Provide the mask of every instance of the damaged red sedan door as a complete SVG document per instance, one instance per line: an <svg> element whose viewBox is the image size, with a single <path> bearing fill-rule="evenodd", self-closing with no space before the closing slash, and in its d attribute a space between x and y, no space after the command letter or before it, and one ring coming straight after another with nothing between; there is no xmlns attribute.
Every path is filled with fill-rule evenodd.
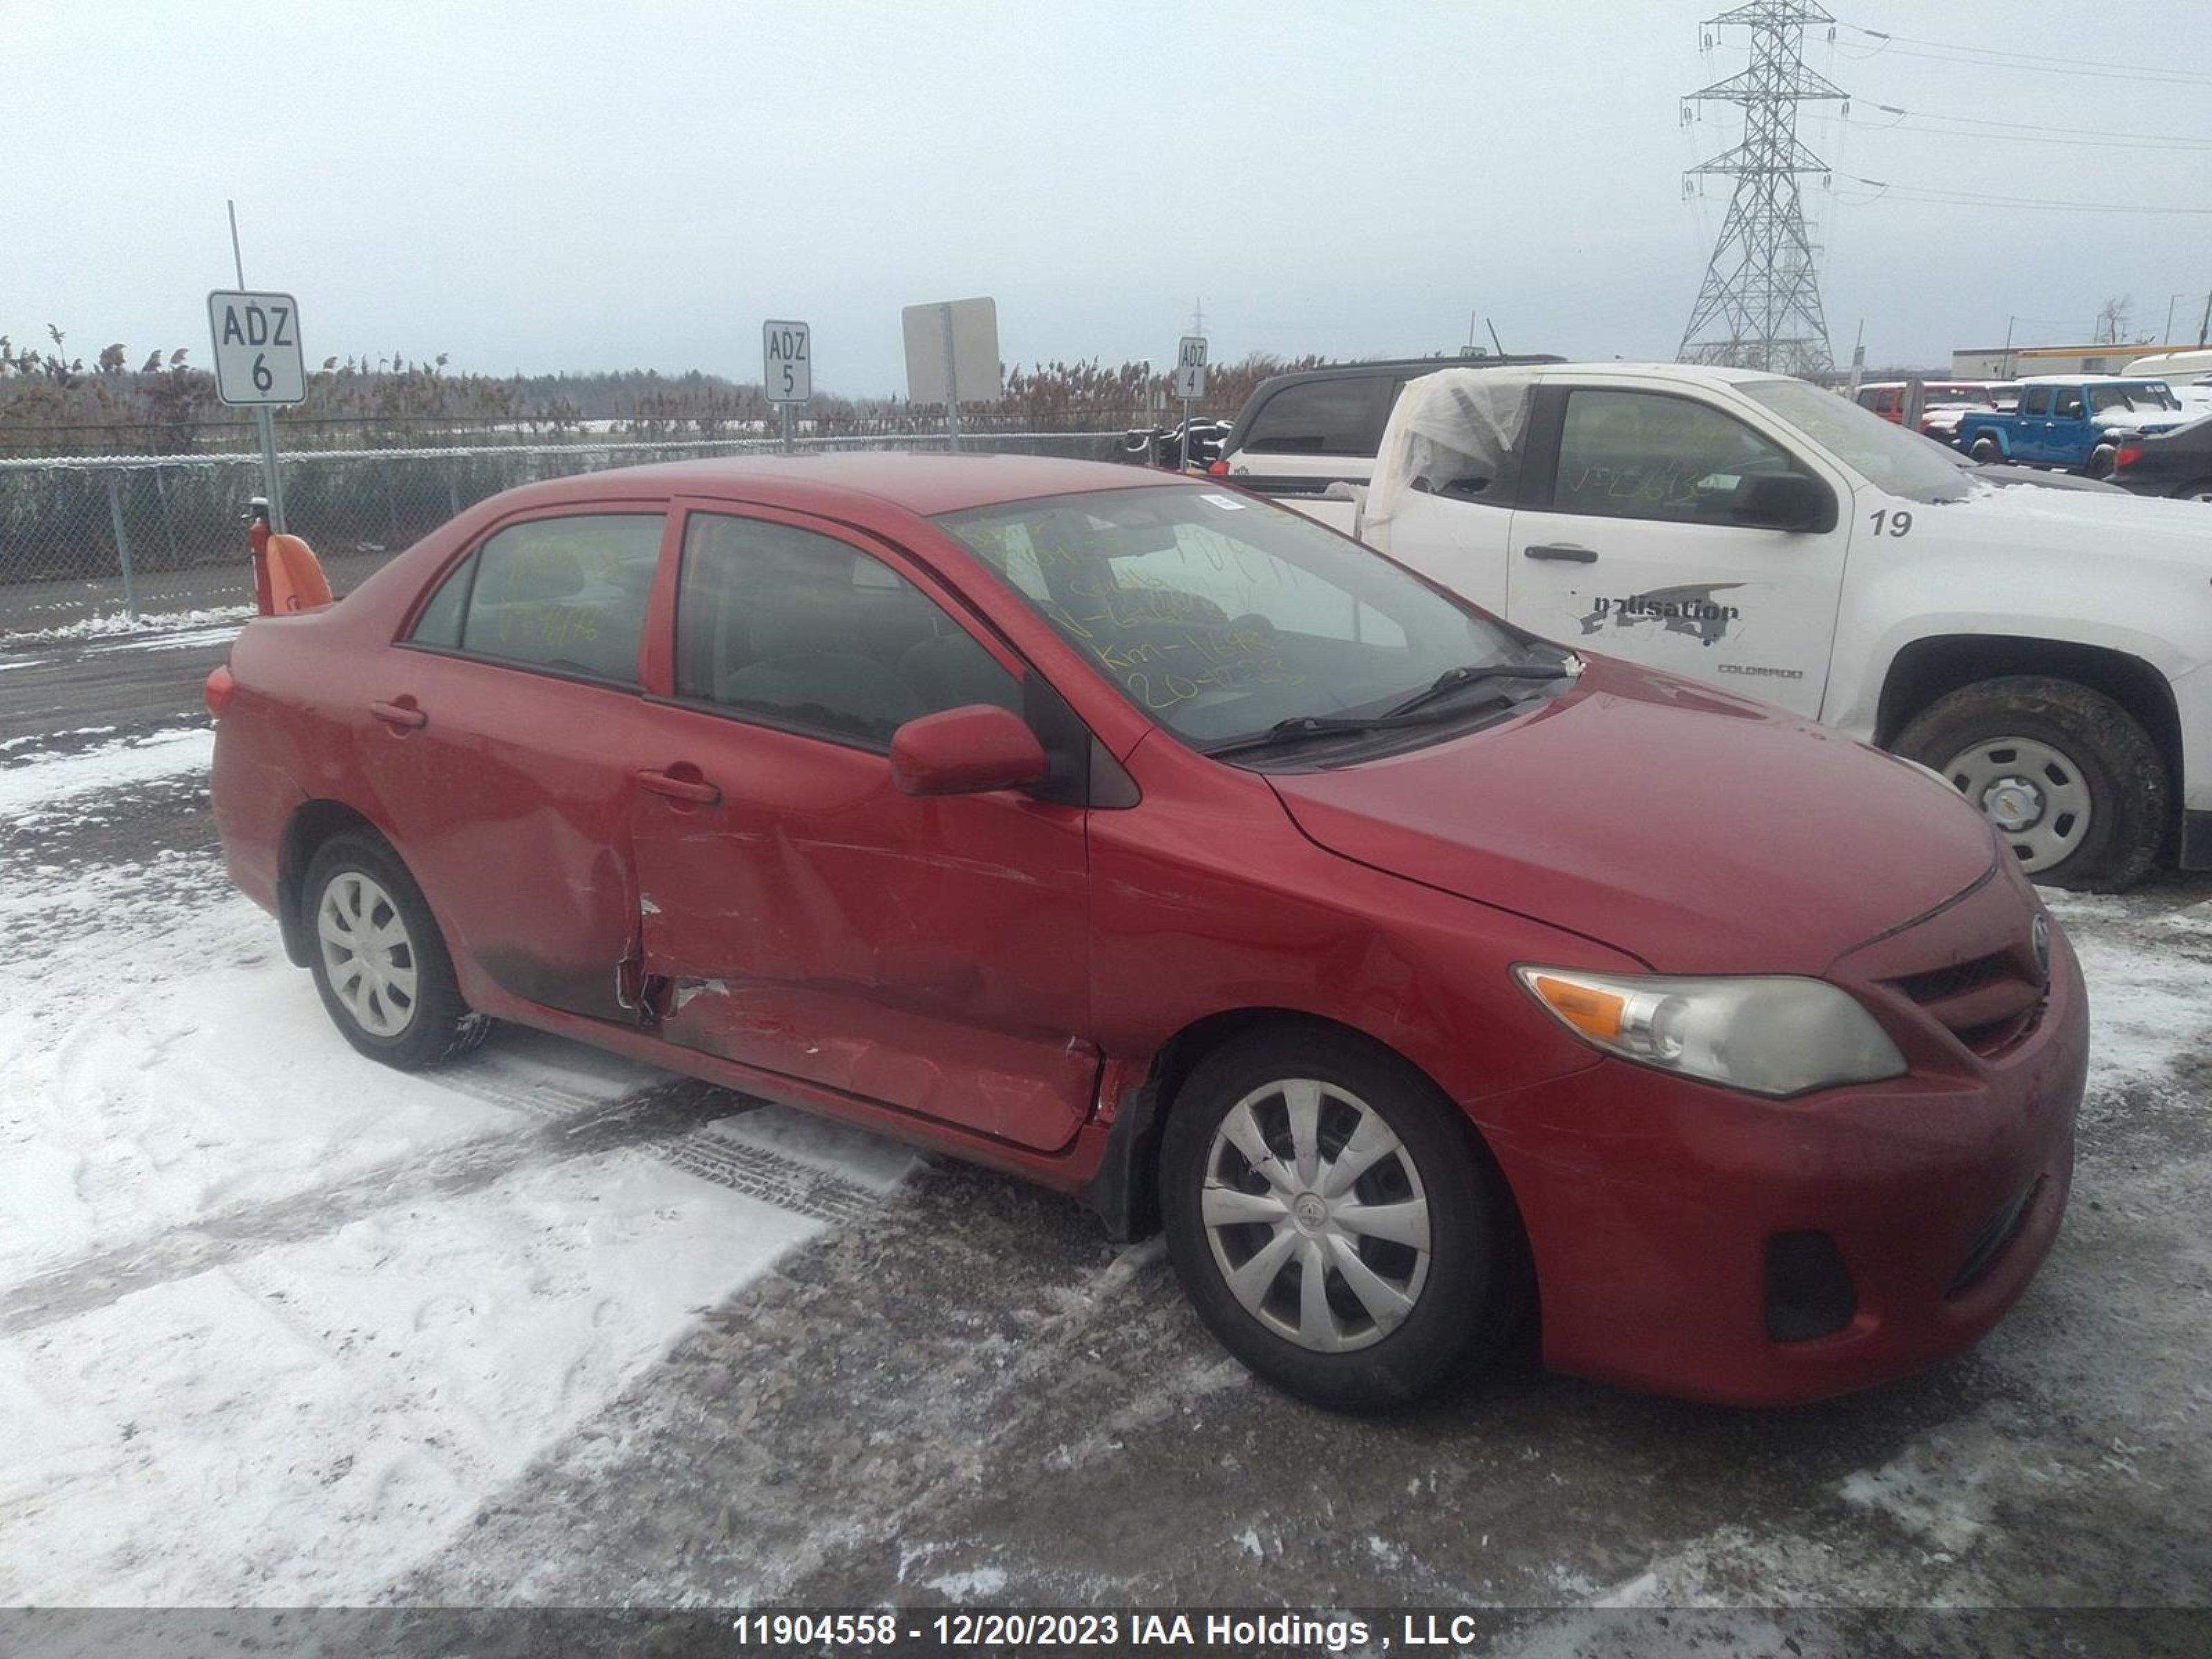
<svg viewBox="0 0 2212 1659"><path fill-rule="evenodd" d="M1067 1144L1090 1108L1098 1066L1091 1028L1084 807L1010 791L917 799L894 784L889 755L892 731L918 716L979 704L1024 707L1023 671L1009 652L958 619L959 604L892 549L796 514L699 506L684 522L674 617L674 696L654 708L656 751L640 757L629 813L642 918L643 991L668 1041L1048 1151Z"/></svg>

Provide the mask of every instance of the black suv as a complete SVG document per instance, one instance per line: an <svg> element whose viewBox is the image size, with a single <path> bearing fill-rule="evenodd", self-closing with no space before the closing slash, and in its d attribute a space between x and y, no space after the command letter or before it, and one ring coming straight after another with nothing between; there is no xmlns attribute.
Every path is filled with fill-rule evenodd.
<svg viewBox="0 0 2212 1659"><path fill-rule="evenodd" d="M1447 368L1558 363L1566 360L1555 355L1484 355L1389 360L1339 365L1277 375L1261 382L1235 419L1212 471L1265 478L1272 472L1268 456L1308 458L1283 469L1301 477L1366 479L1392 410L1402 387L1414 379ZM1342 459L1344 465L1316 467L1312 458Z"/></svg>

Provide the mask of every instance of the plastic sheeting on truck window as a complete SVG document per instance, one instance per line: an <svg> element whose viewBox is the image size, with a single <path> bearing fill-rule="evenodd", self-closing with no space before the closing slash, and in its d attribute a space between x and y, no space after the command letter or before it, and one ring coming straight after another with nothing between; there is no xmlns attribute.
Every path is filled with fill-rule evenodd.
<svg viewBox="0 0 2212 1659"><path fill-rule="evenodd" d="M1387 552L1389 524L1407 491L1416 488L1478 501L1516 465L1516 445L1524 426L1534 374L1501 367L1491 369L1449 368L1412 380L1401 393L1382 442L1360 524L1361 539Z"/></svg>

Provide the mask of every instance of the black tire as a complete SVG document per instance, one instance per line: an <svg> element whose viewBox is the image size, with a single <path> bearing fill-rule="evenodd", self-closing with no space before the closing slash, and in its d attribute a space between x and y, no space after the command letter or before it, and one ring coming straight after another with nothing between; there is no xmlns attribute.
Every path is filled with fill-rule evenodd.
<svg viewBox="0 0 2212 1659"><path fill-rule="evenodd" d="M2008 459L2002 448L1995 440L1985 436L1980 436L1974 439L1969 450L1970 458L1978 464L1985 465L2002 464Z"/></svg>
<svg viewBox="0 0 2212 1659"><path fill-rule="evenodd" d="M2008 737L2047 745L2077 770L2089 799L2088 823L2071 852L2047 866L2028 872L2038 883L2080 890L2117 893L2142 878L2154 861L2167 824L2169 784L2165 762L2143 726L2112 698L2074 681L2021 675L1980 682L1949 693L1927 707L1905 727L1892 747L1959 782L1948 767L1975 746Z"/></svg>
<svg viewBox="0 0 2212 1659"><path fill-rule="evenodd" d="M2114 469L2117 455L2117 447L2110 445L2101 445L2093 449L2084 470L2088 477L2101 479L2108 477Z"/></svg>
<svg viewBox="0 0 2212 1659"><path fill-rule="evenodd" d="M1417 1070L1388 1051L1343 1033L1277 1027L1236 1039L1205 1059L1178 1089L1168 1117L1159 1158L1161 1207L1168 1247L1180 1281L1202 1320L1227 1349L1262 1379L1302 1399L1334 1409L1372 1411L1407 1404L1493 1358L1507 1346L1526 1304L1529 1281L1517 1218L1493 1164L1460 1111ZM1364 1342L1347 1352L1323 1352L1279 1333L1238 1299L1201 1209L1218 1134L1232 1109L1288 1079L1310 1079L1334 1091L1319 1108L1319 1146L1334 1160L1362 1109L1381 1120L1400 1145L1333 1203L1402 1202L1409 1191L1398 1155L1409 1158L1426 1209L1429 1248L1425 1269L1396 1283L1413 1289L1411 1311L1385 1332L1337 1267L1325 1268L1332 1339ZM1351 1238L1338 1245L1313 1239L1316 1252L1346 1247L1387 1278L1395 1273L1392 1254L1410 1261L1413 1247L1375 1238ZM1231 1235L1259 1235L1236 1266L1248 1265L1283 1233L1305 1231L1286 1214L1285 1220L1224 1227L1224 1253ZM1304 1261L1290 1259L1268 1275L1277 1297L1287 1294L1295 1311L1304 1285ZM1264 1095L1254 1109L1271 1146L1291 1146L1285 1121L1270 1116L1282 1097ZM1271 1184L1249 1176L1246 1189L1270 1203ZM1340 1327L1363 1321L1368 1328L1345 1338ZM1310 1241L1293 1236L1293 1253Z"/></svg>
<svg viewBox="0 0 2212 1659"><path fill-rule="evenodd" d="M476 1048L489 1033L490 1020L470 1009L461 996L451 960L430 909L404 863L386 842L371 834L351 830L331 836L317 848L301 887L301 921L315 984L328 1014L349 1042L361 1054L400 1070L414 1071L450 1061ZM326 945L318 926L326 893L349 876L365 877L387 899L404 939L380 954L394 969L412 969L412 991L402 1009L395 998L386 1010L398 1029L373 1030L333 983L332 948ZM386 921L381 906L373 906L376 921Z"/></svg>

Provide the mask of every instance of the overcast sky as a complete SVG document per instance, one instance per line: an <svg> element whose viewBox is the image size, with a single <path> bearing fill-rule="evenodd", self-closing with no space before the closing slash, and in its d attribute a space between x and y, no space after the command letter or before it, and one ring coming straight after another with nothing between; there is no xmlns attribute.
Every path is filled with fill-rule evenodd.
<svg viewBox="0 0 2212 1659"><path fill-rule="evenodd" d="M21 337L56 322L88 359L109 341L207 355L204 291L233 282L223 200L237 198L248 283L297 294L310 357L398 352L492 373L635 367L758 378L761 319L797 317L814 325L817 388L860 395L903 389L900 307L980 293L996 296L1006 360L1169 358L1200 295L1215 356L1416 353L1463 344L1473 313L1491 318L1507 347L1595 356L1672 356L1726 199L1681 200L1682 168L1736 136L1714 123L1684 131L1681 95L1743 65L1741 33L1702 52L1697 0L1440 4L1150 3L583 3L577 0L263 4L246 0L0 0L10 75L0 112L7 226L0 234L0 331ZM1808 191L1828 253L1822 283L1838 360L1863 319L1871 362L1942 363L1952 347L2019 339L2085 337L2105 297L2130 295L2137 327L2194 337L2212 280L2212 7L2201 0L2014 0L1975 8L1871 0L1833 8L1850 23L1929 40L2197 76L2193 85L1948 61L1923 44L1814 40L1810 62L1855 95L1850 119L1808 120L1800 135L1839 170L1833 191ZM2022 143L1888 123L1877 102L1917 112L2199 141L2197 150ZM1843 172L1925 189L2203 210L2165 216L1910 204L1844 179Z"/></svg>

